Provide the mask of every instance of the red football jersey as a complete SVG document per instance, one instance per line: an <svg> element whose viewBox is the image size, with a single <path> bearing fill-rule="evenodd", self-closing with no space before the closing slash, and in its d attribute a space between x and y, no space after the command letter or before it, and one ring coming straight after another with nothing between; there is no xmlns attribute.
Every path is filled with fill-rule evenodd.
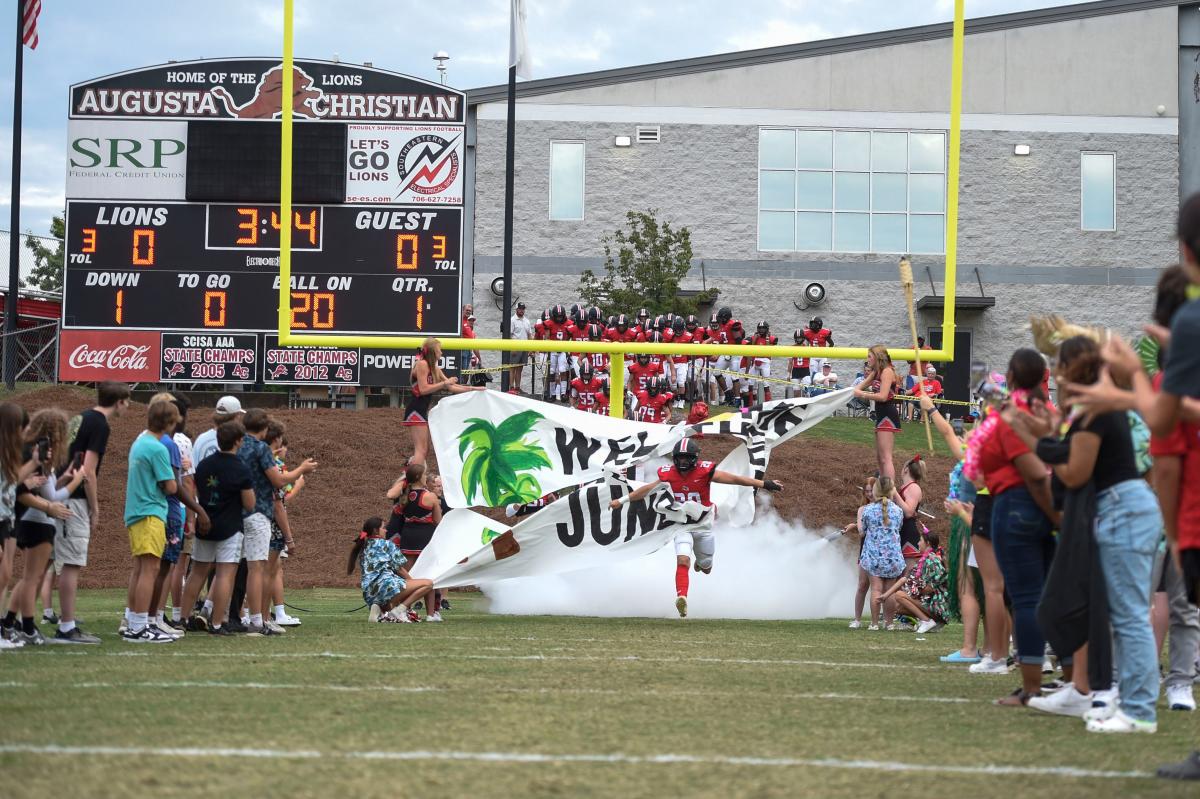
<svg viewBox="0 0 1200 799"><path fill-rule="evenodd" d="M637 394L638 407L636 413L639 421L654 423L664 423L668 421L669 415L669 403L674 399L674 394L670 392L660 392L652 398L644 389Z"/></svg>
<svg viewBox="0 0 1200 799"><path fill-rule="evenodd" d="M586 361L590 362L595 372L607 372L609 367L609 356L604 353L575 353L579 357L581 362Z"/></svg>
<svg viewBox="0 0 1200 799"><path fill-rule="evenodd" d="M689 332L686 331L673 337L673 343L682 344L692 343L695 339L694 335ZM690 359L688 355L684 354L675 355L671 358L674 363L687 363Z"/></svg>
<svg viewBox="0 0 1200 799"><path fill-rule="evenodd" d="M815 332L806 327L803 331L806 345L814 347L826 347L830 346L831 330L824 328ZM804 367L809 367L810 363L809 358L804 358L800 365Z"/></svg>
<svg viewBox="0 0 1200 799"><path fill-rule="evenodd" d="M700 460L695 467L685 475L681 474L674 465L665 466L658 469L658 479L669 486L677 501L696 501L706 506L711 505L710 490L713 476L717 466L713 461Z"/></svg>
<svg viewBox="0 0 1200 799"><path fill-rule="evenodd" d="M546 333L547 340L564 341L569 341L576 339L576 329L573 323L568 321L561 323L555 321L551 319L547 319L544 324Z"/></svg>
<svg viewBox="0 0 1200 799"><path fill-rule="evenodd" d="M766 345L773 346L778 344L778 338L773 335L762 336L755 332L750 343L754 345ZM769 361L770 357L754 357L754 362L759 363Z"/></svg>
<svg viewBox="0 0 1200 799"><path fill-rule="evenodd" d="M591 413L598 413L599 402L598 398L603 396L601 392L602 386L600 379L593 377L591 381L585 384L581 378L576 378L571 381L570 386L575 395L575 405L576 409Z"/></svg>
<svg viewBox="0 0 1200 799"><path fill-rule="evenodd" d="M661 363L655 363L652 357L650 363L644 365L640 362L635 360L628 367L630 388L635 394L644 390L649 379L655 376L661 376L662 372L662 367Z"/></svg>
<svg viewBox="0 0 1200 799"><path fill-rule="evenodd" d="M538 320L534 326L534 337L539 340L544 339L546 335L546 327L545 329L546 320Z"/></svg>

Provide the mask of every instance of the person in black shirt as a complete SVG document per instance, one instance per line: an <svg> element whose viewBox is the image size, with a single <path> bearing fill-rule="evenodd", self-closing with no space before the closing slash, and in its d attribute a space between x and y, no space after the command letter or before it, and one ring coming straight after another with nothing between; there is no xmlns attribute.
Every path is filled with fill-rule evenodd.
<svg viewBox="0 0 1200 799"><path fill-rule="evenodd" d="M1096 493L1095 540L1106 586L1119 675L1119 709L1110 702L1103 707L1090 710L1092 697L1084 695L1073 700L1086 720L1088 732L1154 732L1157 728L1155 706L1159 690L1158 656L1150 623L1151 574L1155 552L1164 526L1155 493L1138 474L1128 418L1123 410L1076 416L1068 432L1069 452L1066 461L1053 466L1054 473L1070 491L1092 483ZM1072 401L1073 387L1092 385L1100 380L1103 361L1099 346L1089 338L1077 335L1061 343L1058 358L1059 384L1072 387L1062 394L1064 404ZM1059 422L1044 405L1038 410L1040 432L1057 430ZM1030 423L1019 420L1011 427L1025 439L1034 428Z"/></svg>
<svg viewBox="0 0 1200 799"><path fill-rule="evenodd" d="M202 460L196 469L195 480L199 502L209 516L209 525L207 529L198 526L192 556L194 567L184 586L182 608L193 608L201 588L216 564L216 575L209 597L213 604L211 623L201 615L191 616L186 627L191 630L208 630L214 634L224 634L234 577L241 555L243 531L243 510L252 511L256 503L249 470L237 454L247 431L239 421L228 421L217 428L218 452Z"/></svg>
<svg viewBox="0 0 1200 799"><path fill-rule="evenodd" d="M69 462L81 469L84 479L82 485L72 493L66 504L71 511L54 543L54 567L58 575L58 588L62 610L55 643L99 644L100 639L79 629L74 618L79 574L86 565L90 541L97 529L99 517L97 478L105 453L110 431L109 421L120 416L130 405L130 389L125 383L107 381L97 384L97 405L81 414L78 429L69 447Z"/></svg>

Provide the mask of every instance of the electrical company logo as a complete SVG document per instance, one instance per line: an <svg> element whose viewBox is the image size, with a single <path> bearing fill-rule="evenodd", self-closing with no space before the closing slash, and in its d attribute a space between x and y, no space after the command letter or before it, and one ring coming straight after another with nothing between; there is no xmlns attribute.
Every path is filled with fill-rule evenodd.
<svg viewBox="0 0 1200 799"><path fill-rule="evenodd" d="M406 191L428 196L440 194L452 186L459 173L459 158L455 145L460 138L461 133L448 140L435 134L428 133L415 136L404 145L397 160L397 168L401 185L394 198L398 198Z"/></svg>

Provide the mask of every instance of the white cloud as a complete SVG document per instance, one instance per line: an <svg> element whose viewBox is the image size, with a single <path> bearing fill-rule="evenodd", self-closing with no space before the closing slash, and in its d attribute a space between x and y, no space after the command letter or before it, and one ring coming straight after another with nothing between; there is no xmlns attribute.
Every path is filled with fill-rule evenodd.
<svg viewBox="0 0 1200 799"><path fill-rule="evenodd" d="M748 50L832 38L835 34L822 25L814 23L798 23L781 19L772 19L752 30L746 30L726 38L727 45L736 50ZM844 31L836 35L845 35Z"/></svg>

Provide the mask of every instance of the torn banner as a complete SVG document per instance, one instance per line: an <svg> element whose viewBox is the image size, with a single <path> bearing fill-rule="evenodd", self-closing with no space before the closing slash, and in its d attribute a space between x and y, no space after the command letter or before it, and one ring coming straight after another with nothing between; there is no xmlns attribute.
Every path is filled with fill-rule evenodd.
<svg viewBox="0 0 1200 799"><path fill-rule="evenodd" d="M493 507L533 501L550 492L590 482L656 457L667 456L675 442L692 433L733 435L745 443L725 460L740 467L721 469L758 477L765 471L770 449L824 419L850 400L851 388L814 397L775 400L742 413L727 414L695 425L678 424L673 426L631 421L586 413L514 395L492 391L461 394L439 401L430 415L430 430L440 471L445 476L460 475L460 480L445 479L445 498L452 507L484 506ZM713 497L720 508L722 497Z"/></svg>
<svg viewBox="0 0 1200 799"><path fill-rule="evenodd" d="M668 492L658 492L642 501L625 504L613 511L608 503L628 493L629 485L620 480L612 483L592 483L555 502L510 528L468 509L452 509L443 518L429 547L424 551L413 570L413 577L432 579L439 588L474 585L500 579L567 572L604 565L652 553L673 539L676 533L706 529L712 525L713 509L695 502L677 503Z"/></svg>
<svg viewBox="0 0 1200 799"><path fill-rule="evenodd" d="M677 504L665 490L612 511L607 503L631 490L626 470L667 454L678 439L695 433L733 435L745 442L722 460L717 469L745 476L764 477L771 449L818 422L849 401L849 390L816 397L776 401L742 414L728 414L694 425L660 426L599 417L493 392L462 395L443 402L433 410L431 430L443 475L462 469L462 487L445 480L447 500L453 505L480 500L487 504L530 501L549 491L591 482L512 527L461 507L447 513L412 573L416 577L432 579L438 587L451 587L507 578L574 571L656 551L680 532L709 528L713 511L692 503ZM748 526L754 516L754 493L750 488L714 483L710 495L718 514L734 526ZM460 435L447 435L446 423L457 424ZM501 468L490 463L497 453L506 460ZM489 406L475 399L480 397L498 400ZM461 397L472 397L468 412Z"/></svg>

